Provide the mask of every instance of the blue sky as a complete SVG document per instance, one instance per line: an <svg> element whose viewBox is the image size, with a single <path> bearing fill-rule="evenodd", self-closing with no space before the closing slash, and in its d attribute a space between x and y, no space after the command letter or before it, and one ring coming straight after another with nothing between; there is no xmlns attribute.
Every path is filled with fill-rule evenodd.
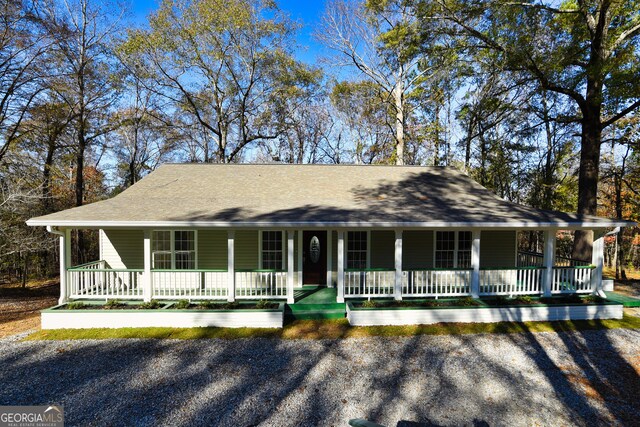
<svg viewBox="0 0 640 427"><path fill-rule="evenodd" d="M319 23L320 17L324 9L324 1L320 0L276 0L280 9L288 13L293 20L301 23L304 26L299 30L297 40L301 47L296 53L298 59L311 64L315 64L319 55L322 50L322 46L314 40L311 35L315 26ZM135 21L140 24L145 24L147 15L157 9L161 0L131 0L131 12Z"/></svg>

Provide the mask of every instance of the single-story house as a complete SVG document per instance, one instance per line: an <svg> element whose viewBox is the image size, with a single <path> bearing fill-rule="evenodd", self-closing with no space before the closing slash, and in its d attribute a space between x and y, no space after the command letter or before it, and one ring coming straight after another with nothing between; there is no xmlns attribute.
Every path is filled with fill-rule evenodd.
<svg viewBox="0 0 640 427"><path fill-rule="evenodd" d="M281 299L293 304L295 289L310 284L337 288L337 303L352 298L393 298L504 295L549 295L563 293L602 293L603 239L606 228L633 225L631 222L536 209L504 201L461 172L442 167L328 165L239 164L166 164L114 198L28 220L29 226L46 226L50 232L60 235L61 303L78 299L200 300ZM560 262L556 259L555 236L558 230L586 229L594 232L593 257L591 263ZM99 229L101 259L82 265L70 266L70 231L74 229ZM517 232L544 230L544 254L518 252Z"/></svg>

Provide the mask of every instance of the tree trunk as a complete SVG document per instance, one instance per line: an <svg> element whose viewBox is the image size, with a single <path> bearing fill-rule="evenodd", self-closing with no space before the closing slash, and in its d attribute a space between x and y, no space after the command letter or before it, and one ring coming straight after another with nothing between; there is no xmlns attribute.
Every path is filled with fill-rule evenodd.
<svg viewBox="0 0 640 427"><path fill-rule="evenodd" d="M580 161L578 191L578 206L577 213L579 215L597 215L597 197L601 140L601 87L597 82L590 81L588 85L586 104L582 109L583 117L582 124ZM593 232L589 230L576 230L572 254L573 258L587 261L591 260L593 237Z"/></svg>
<svg viewBox="0 0 640 427"><path fill-rule="evenodd" d="M50 140L47 149L47 153L43 170L43 184L42 188L43 202L44 212L45 214L53 212L54 208L53 204L53 200L51 188L51 172L53 164L54 156L56 145L55 141Z"/></svg>
<svg viewBox="0 0 640 427"><path fill-rule="evenodd" d="M395 165L404 165L404 151L405 147L404 132L404 98L403 100L404 92L404 73L401 67L399 74L397 83L393 91L394 105L396 114L395 121L395 138L396 142L395 153Z"/></svg>

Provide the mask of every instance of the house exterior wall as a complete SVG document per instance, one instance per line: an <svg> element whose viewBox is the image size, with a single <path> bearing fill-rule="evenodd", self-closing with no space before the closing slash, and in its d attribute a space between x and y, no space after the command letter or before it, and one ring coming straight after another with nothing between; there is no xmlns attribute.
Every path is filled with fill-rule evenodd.
<svg viewBox="0 0 640 427"><path fill-rule="evenodd" d="M259 259L259 232L256 230L237 230L235 233L235 240L234 244L235 252L235 269L258 269L260 264Z"/></svg>
<svg viewBox="0 0 640 427"><path fill-rule="evenodd" d="M101 258L105 260L112 269L139 269L144 267L143 248L144 231L140 230L100 230L100 242ZM516 267L516 231L496 231L490 230L481 232L481 243L480 258L481 268L504 267ZM406 229L403 233L403 269L412 269L433 268L434 234L432 230L418 231ZM227 269L227 230L199 229L198 234L198 269ZM258 269L260 263L259 230L236 230L235 235L235 269ZM373 230L370 234L370 267L394 269L394 251L395 233L390 230ZM337 255L337 231L332 231L327 237L332 239L331 251L332 279L336 283ZM294 237L294 271L298 271L298 230ZM285 248L285 270L286 268L286 232L283 243Z"/></svg>
<svg viewBox="0 0 640 427"><path fill-rule="evenodd" d="M227 230L198 230L198 269L204 269L227 270Z"/></svg>
<svg viewBox="0 0 640 427"><path fill-rule="evenodd" d="M403 257L402 261L404 269L416 269L433 268L433 254L434 242L433 244L434 235L433 231L430 230L426 231L403 231Z"/></svg>
<svg viewBox="0 0 640 427"><path fill-rule="evenodd" d="M106 261L109 266L114 269L140 269L144 268L144 232L141 230L100 230L99 236L102 259Z"/></svg>
<svg viewBox="0 0 640 427"><path fill-rule="evenodd" d="M370 234L371 241L369 246L371 251L369 255L370 259L370 267L375 268L394 269L395 245L395 232L392 230L377 231L373 230Z"/></svg>
<svg viewBox="0 0 640 427"><path fill-rule="evenodd" d="M517 231L498 231L492 230L490 231L482 231L480 239L480 268L487 268L515 267L517 258L517 247L516 245Z"/></svg>

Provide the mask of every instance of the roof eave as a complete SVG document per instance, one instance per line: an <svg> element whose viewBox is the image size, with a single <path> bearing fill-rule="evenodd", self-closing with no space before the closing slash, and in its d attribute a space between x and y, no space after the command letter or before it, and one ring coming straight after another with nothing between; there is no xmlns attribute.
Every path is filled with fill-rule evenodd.
<svg viewBox="0 0 640 427"><path fill-rule="evenodd" d="M67 228L165 228L188 227L213 228L343 228L484 228L519 229L563 228L572 229L604 229L614 227L621 227L636 226L635 222L622 220L582 221L561 221L551 222L547 221L499 222L457 222L441 221L419 222L398 221L394 222L382 221L334 221L330 222L314 221L193 221L186 220L166 221L105 221L85 220L81 221L73 220L47 220L29 219L26 224L30 226L49 226Z"/></svg>

